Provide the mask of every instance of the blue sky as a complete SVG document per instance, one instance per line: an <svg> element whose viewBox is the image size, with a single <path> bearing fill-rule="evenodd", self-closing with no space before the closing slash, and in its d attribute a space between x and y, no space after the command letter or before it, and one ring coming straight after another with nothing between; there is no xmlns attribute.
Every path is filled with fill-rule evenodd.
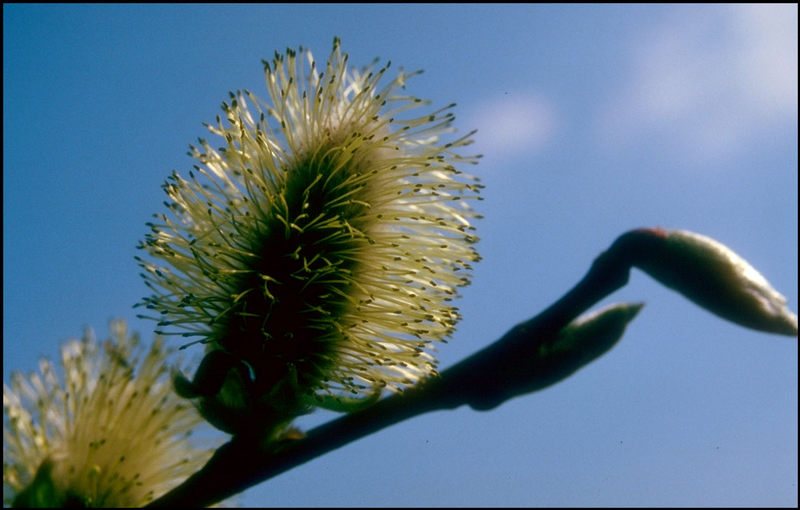
<svg viewBox="0 0 800 510"><path fill-rule="evenodd" d="M229 91L246 88L266 98L261 59L298 44L312 49L318 60L327 58L334 35L340 36L353 65L368 64L373 58L425 72L409 81L407 91L441 106L456 101L457 127L463 132L477 127L475 150L485 155L474 171L486 185L478 230L482 257L458 305L464 317L451 341L438 350L443 369L479 349L554 301L586 272L593 258L625 230L642 226L682 227L723 241L753 264L798 310L797 6L569 5L80 6L3 5L3 372L35 370L39 356L57 357L59 342L80 335L86 325L106 336L109 318L123 317L148 339L155 324L136 318L132 305L148 293L133 259L152 213L164 211L161 184L173 169L186 174L194 162L186 154L188 144L207 134L201 123L213 121ZM352 444L245 492L238 502L246 506L630 506L797 506L798 356L796 339L749 331L715 317L635 270L629 284L608 300L647 302L619 345L565 382L483 413L466 408L419 417ZM308 427L332 417L321 413L305 418Z"/></svg>

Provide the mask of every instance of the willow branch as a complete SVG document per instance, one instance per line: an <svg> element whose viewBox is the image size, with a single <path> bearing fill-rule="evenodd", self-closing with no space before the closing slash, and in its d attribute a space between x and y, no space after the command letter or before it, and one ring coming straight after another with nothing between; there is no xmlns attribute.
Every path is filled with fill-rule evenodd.
<svg viewBox="0 0 800 510"><path fill-rule="evenodd" d="M639 311L640 305L618 307L582 331L573 321L586 310L627 283L631 267L637 266L661 282L715 313L749 327L781 334L797 335L797 318L782 306L786 302L748 265L725 247L703 237L680 231L667 232L659 229L641 229L625 233L597 257L584 278L562 297L538 315L514 327L499 340L434 377L429 378L402 393L385 398L367 409L349 414L311 430L302 438L261 447L258 438L237 436L217 450L206 466L169 493L150 504L156 507L191 507L211 505L342 446L402 421L431 411L453 409L465 404L477 410L490 410L517 396L542 389L562 380L606 352L619 340L626 324Z"/></svg>
<svg viewBox="0 0 800 510"><path fill-rule="evenodd" d="M509 360L532 357L542 343L552 339L562 328L588 308L627 283L630 263L623 250L616 244L597 258L584 278L564 296L537 316L514 327L498 341L443 372L437 377L430 378L400 394L389 397L362 411L346 415L309 431L304 438L276 445L269 451L264 451L250 438L234 437L231 441L219 448L207 465L181 485L151 504L156 507L207 506L224 499L337 448L409 418L434 410L452 409L467 404L478 410L492 409L521 391L513 389L513 378L519 378L518 370L508 364ZM563 378L557 373L548 374L539 372L538 384L528 385L527 391L535 391Z"/></svg>

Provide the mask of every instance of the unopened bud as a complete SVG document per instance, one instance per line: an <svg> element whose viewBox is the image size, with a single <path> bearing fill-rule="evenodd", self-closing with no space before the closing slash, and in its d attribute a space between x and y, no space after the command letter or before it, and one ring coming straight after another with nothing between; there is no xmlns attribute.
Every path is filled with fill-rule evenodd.
<svg viewBox="0 0 800 510"><path fill-rule="evenodd" d="M468 372L472 387L465 383L457 385L459 390L467 393L465 400L473 409L484 411L491 409L512 398L544 389L569 377L577 371L610 350L621 338L629 322L638 314L644 304L623 304L617 303L579 317L546 338L531 337L531 342L539 343L538 350L520 355L516 351L509 357L503 357L498 370L493 367L482 371L481 384L474 384L476 379L472 372ZM524 323L510 332L527 338Z"/></svg>
<svg viewBox="0 0 800 510"><path fill-rule="evenodd" d="M637 238L637 247L633 264L663 284L679 292L692 301L721 317L746 327L767 332L794 336L798 334L797 316L787 308L785 297L778 293L756 269L726 246L706 236L682 230L666 230L658 228L636 230L627 235Z"/></svg>
<svg viewBox="0 0 800 510"><path fill-rule="evenodd" d="M606 353L621 339L627 326L644 306L640 303L616 303L577 318L562 329L552 341L546 341L540 346L537 357L533 361L533 366L527 361L521 369L528 373L524 393L539 390L552 385L572 375L578 370Z"/></svg>

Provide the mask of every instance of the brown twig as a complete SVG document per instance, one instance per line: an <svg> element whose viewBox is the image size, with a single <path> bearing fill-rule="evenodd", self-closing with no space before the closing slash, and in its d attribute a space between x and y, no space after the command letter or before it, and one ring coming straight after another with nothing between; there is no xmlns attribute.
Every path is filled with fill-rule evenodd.
<svg viewBox="0 0 800 510"><path fill-rule="evenodd" d="M564 296L537 316L514 327L499 340L440 374L424 381L403 393L391 396L362 411L346 415L309 431L302 439L287 441L262 450L254 438L236 437L218 449L207 465L175 489L150 504L155 507L209 506L308 461L403 420L435 410L452 409L466 404L478 410L492 409L514 396L544 388L568 376L596 356L578 361L538 367L530 365L541 345L552 340L563 328L584 311L627 283L633 254L638 251L636 240L621 236L609 249L597 258L584 278Z"/></svg>

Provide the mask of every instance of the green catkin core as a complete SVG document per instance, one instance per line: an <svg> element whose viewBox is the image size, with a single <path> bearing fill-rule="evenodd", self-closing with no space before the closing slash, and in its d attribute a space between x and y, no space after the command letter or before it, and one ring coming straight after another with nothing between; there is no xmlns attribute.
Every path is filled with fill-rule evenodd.
<svg viewBox="0 0 800 510"><path fill-rule="evenodd" d="M216 343L228 351L243 358L252 366L255 386L265 392L287 376L290 370L297 370L299 387L310 388L319 382L336 358L335 349L345 324L336 323L350 303L346 297L352 294L352 274L357 270L355 252L368 242L364 232L369 229L368 205L364 199L366 186L351 161L342 162L335 152L320 156L313 155L297 161L284 175L286 179L278 194L285 199L271 203L257 223L263 231L258 235L246 236L255 243L246 250L255 255L247 262L247 270L236 282L232 295L245 294L229 312L215 322Z"/></svg>

